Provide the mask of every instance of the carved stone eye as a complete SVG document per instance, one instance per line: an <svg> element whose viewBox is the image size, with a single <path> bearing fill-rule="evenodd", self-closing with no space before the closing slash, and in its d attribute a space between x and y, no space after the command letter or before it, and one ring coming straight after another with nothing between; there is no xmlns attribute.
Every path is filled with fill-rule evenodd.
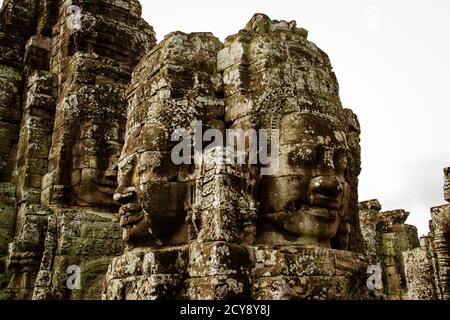
<svg viewBox="0 0 450 320"><path fill-rule="evenodd" d="M335 151L334 158L334 162L336 170L336 172L341 173L345 173L348 168L348 160L347 151L342 149L339 149Z"/></svg>
<svg viewBox="0 0 450 320"><path fill-rule="evenodd" d="M129 180L132 176L133 174L136 161L136 155L132 155L120 160L117 167L118 167L118 180L122 182Z"/></svg>
<svg viewBox="0 0 450 320"><path fill-rule="evenodd" d="M119 173L120 171L122 174L126 174L130 173L133 169L135 162L135 156L133 155L120 160L118 164Z"/></svg>
<svg viewBox="0 0 450 320"><path fill-rule="evenodd" d="M315 158L316 157L315 150L312 146L304 145L305 146L300 146L296 148L289 153L289 162L293 165L299 166L306 165L310 165L314 164Z"/></svg>
<svg viewBox="0 0 450 320"><path fill-rule="evenodd" d="M335 163L334 162L334 149L331 147L324 145L318 145L316 149L317 156L316 159L317 163L328 166L329 167L334 167Z"/></svg>

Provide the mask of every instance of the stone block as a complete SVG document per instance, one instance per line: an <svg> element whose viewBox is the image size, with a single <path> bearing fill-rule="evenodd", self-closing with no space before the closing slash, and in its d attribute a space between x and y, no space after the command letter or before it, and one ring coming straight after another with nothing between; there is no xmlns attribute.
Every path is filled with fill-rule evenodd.
<svg viewBox="0 0 450 320"><path fill-rule="evenodd" d="M249 275L251 269L253 265L252 253L247 247L230 243L223 242L201 243L197 243L193 242L190 247L189 260L189 267L188 272L189 276L194 278L211 276L244 275Z"/></svg>
<svg viewBox="0 0 450 320"><path fill-rule="evenodd" d="M403 257L405 266L405 270L408 292L408 299L413 300L435 300L438 298L436 290L436 285L433 277L432 264L428 256L427 251L421 248L415 248L417 249L410 250L403 253Z"/></svg>
<svg viewBox="0 0 450 320"><path fill-rule="evenodd" d="M4 228L6 229L13 230L15 225L15 222L17 211L15 208L1 208L0 206L0 228Z"/></svg>
<svg viewBox="0 0 450 320"><path fill-rule="evenodd" d="M106 300L168 300L176 298L182 283L182 279L180 275L162 274L156 275L147 275L131 277L124 279L116 279L107 281L107 287L106 292L103 297Z"/></svg>
<svg viewBox="0 0 450 320"><path fill-rule="evenodd" d="M190 278L186 280L183 287L182 296L184 299L193 300L237 300L250 299L251 296L249 278L241 275L214 275L216 276L211 276L196 278Z"/></svg>
<svg viewBox="0 0 450 320"><path fill-rule="evenodd" d="M241 118L243 118L249 115L255 111L255 107L254 102L250 94L235 94L230 96L226 98L225 119L228 123L229 122L235 121Z"/></svg>
<svg viewBox="0 0 450 320"><path fill-rule="evenodd" d="M231 67L224 71L223 81L225 90L225 96L228 97L233 95L239 92L251 92L252 90L249 83L250 81L250 75L248 70L243 66L239 65Z"/></svg>
<svg viewBox="0 0 450 320"><path fill-rule="evenodd" d="M183 246L179 247L176 247L164 249L157 249L143 248L130 251L119 257L114 258L108 270L107 280L120 279L144 275L173 274L181 275L185 273L188 260L188 250L187 246Z"/></svg>
<svg viewBox="0 0 450 320"><path fill-rule="evenodd" d="M344 277L332 276L278 276L274 277L266 277L258 278L254 281L252 290L253 292L252 299L259 300L341 300L360 299L364 296L358 296L352 282L348 279Z"/></svg>
<svg viewBox="0 0 450 320"><path fill-rule="evenodd" d="M9 228L5 228L1 227L0 230L0 257L6 256L8 253L8 248L9 244L13 241L13 230Z"/></svg>
<svg viewBox="0 0 450 320"><path fill-rule="evenodd" d="M236 42L218 52L217 61L217 69L219 72L225 70L230 67L235 65L244 63L244 57L245 51L242 43Z"/></svg>

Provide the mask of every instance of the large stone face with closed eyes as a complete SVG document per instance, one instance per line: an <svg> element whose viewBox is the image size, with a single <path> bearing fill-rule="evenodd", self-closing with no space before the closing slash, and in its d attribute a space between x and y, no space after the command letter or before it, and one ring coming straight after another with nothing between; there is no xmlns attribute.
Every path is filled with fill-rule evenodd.
<svg viewBox="0 0 450 320"><path fill-rule="evenodd" d="M346 176L348 165L347 159L349 151L345 129L337 120L328 119L324 116L307 114L296 112L283 115L280 122L280 169L276 175L263 178L261 188L261 197L262 203L260 217L259 242L277 245L301 245L331 247L330 240L336 236L340 222L347 214L350 189Z"/></svg>
<svg viewBox="0 0 450 320"><path fill-rule="evenodd" d="M226 39L225 47L219 54L219 68L223 68L226 106L226 120L230 122L232 128L279 129L279 169L272 174L260 177L258 198L260 205L257 222L257 243L269 245L298 245L341 249L362 252L362 240L359 225L357 202L358 177L360 170L359 125L356 116L349 110L342 107L339 96L339 87L328 56L313 43L307 40L308 33L305 29L297 28L295 21L289 22L272 20L262 14L256 14L242 31Z"/></svg>
<svg viewBox="0 0 450 320"><path fill-rule="evenodd" d="M355 278L365 267L358 244L360 231L357 210L357 178L359 174L359 126L355 115L340 104L338 85L327 55L307 39L307 31L296 27L296 22L276 21L258 13L238 34L228 37L224 45L209 33L186 34L179 32L170 34L143 58L135 70L128 91L128 109L125 142L118 164L118 187L113 198L122 205L119 212L127 252L113 261L108 272L106 299L186 298L191 299L283 299L320 298L323 284L328 284L327 299L353 298L350 282L357 287L354 297L363 296L361 289L362 279ZM268 148L279 159L264 163L238 165L217 161L231 150L225 148L203 149L208 143L202 141L202 163L176 165L172 157L175 143L170 136L180 128L195 137L193 121L201 121L204 129L233 130L244 133L248 130L277 130L279 140L271 139ZM248 144L255 138L251 134L243 137ZM274 266L274 261L287 264L286 268ZM169 268L168 262L176 257L178 261ZM246 144L244 149L249 156L251 146ZM294 261L306 261L297 267ZM333 249L352 251L345 254Z"/></svg>

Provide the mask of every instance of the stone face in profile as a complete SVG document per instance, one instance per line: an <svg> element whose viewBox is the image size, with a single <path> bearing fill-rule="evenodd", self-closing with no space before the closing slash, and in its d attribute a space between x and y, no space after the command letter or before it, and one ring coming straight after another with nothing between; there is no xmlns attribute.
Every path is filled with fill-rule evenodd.
<svg viewBox="0 0 450 320"><path fill-rule="evenodd" d="M216 98L216 91L220 89L221 80L217 78L215 69L217 52L222 47L218 39L207 33L187 34L176 32L167 36L164 41L146 55L136 69L128 91L129 107L125 142L118 168L118 180L119 184L114 198L123 205L120 209L120 223L124 230L124 239L130 247L152 247L183 244L188 242L188 226L195 195L196 166L185 164L175 164L171 156L175 144L171 138L177 130L191 130L193 121L201 121L212 128L218 123L208 123L214 117L223 113L223 102Z"/></svg>
<svg viewBox="0 0 450 320"><path fill-rule="evenodd" d="M150 125L136 129L141 132L127 135L125 147L123 151L123 158L119 163L119 185L114 198L123 205L119 210L120 218L120 224L124 229L124 241L133 246L145 245L150 246L165 244L180 244L186 241L183 230L185 218L184 207L184 198L185 188L183 183L178 181L178 169L171 161L169 152L162 150L156 150L146 141L166 140L165 134L160 132L157 125ZM135 138L137 133L139 139Z"/></svg>

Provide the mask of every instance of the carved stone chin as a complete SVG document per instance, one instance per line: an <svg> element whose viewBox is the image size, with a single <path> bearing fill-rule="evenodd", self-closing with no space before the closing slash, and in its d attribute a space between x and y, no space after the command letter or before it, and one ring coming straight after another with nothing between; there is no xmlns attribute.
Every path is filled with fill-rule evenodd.
<svg viewBox="0 0 450 320"><path fill-rule="evenodd" d="M145 160L143 156L137 157L127 165L127 160L119 168L119 186L115 194L115 199L123 205L119 210L120 220L120 225L123 229L123 239L130 248L143 246L154 247L183 244L187 243L187 231L185 206L186 184L182 182L167 182L170 172L174 170L173 164L159 162L164 157L158 152L155 157L159 160ZM169 172L164 177L161 172Z"/></svg>
<svg viewBox="0 0 450 320"><path fill-rule="evenodd" d="M278 245L289 245L312 246L331 248L330 241L336 234L340 223L340 218L336 217L331 217L327 211L323 209L313 209L308 211L304 211L268 214L261 220L275 227L265 226L261 226L261 231L259 237L258 243Z"/></svg>
<svg viewBox="0 0 450 320"><path fill-rule="evenodd" d="M158 248L170 245L179 245L187 243L185 217L183 213L177 215L164 214L160 216L156 214L152 214L152 218L149 218L149 214L145 213L138 213L129 217L123 216L121 218L121 226L123 229L123 239L129 248L141 247Z"/></svg>

